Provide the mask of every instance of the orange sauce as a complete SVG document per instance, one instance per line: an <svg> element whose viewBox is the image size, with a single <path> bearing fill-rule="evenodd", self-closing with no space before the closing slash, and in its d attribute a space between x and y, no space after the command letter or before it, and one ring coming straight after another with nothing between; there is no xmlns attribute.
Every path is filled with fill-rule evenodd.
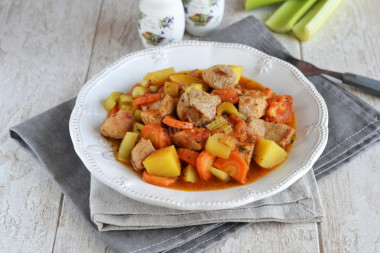
<svg viewBox="0 0 380 253"><path fill-rule="evenodd" d="M225 189L240 186L242 185L231 179L227 182L224 182L214 177L207 181L201 180L199 179L194 183L185 182L183 179L183 174L181 174L176 182L170 185L168 188L176 189L186 191L204 191ZM254 160L252 159L249 170L247 175L246 184L252 183L267 175L271 172L275 170L280 167L283 162L273 168L269 169L265 169L256 164ZM245 89L254 89L258 90L263 91L266 87L255 81L242 76L239 82L240 86ZM136 174L141 178L143 171L135 171L131 163L121 162L123 164ZM113 150L118 150L121 140L108 140L109 144L115 149ZM296 120L293 113L293 120L287 124L293 128L297 127L296 126ZM283 148L289 153L292 146L292 142ZM190 71L183 71L176 74L185 74ZM187 164L182 163L182 172ZM115 157L117 157L117 152L115 152Z"/></svg>

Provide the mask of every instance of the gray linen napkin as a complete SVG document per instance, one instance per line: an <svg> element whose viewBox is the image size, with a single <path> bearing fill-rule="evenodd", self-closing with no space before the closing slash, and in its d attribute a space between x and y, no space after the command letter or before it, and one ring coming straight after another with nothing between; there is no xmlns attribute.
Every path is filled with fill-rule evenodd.
<svg viewBox="0 0 380 253"><path fill-rule="evenodd" d="M97 232L95 224L91 222L89 203L90 187L90 174L76 155L70 140L68 125L69 117L75 101L71 100L10 129L11 137L17 140L35 155L52 175L66 196L72 200L74 204L83 215L88 224L93 227L95 236L106 243L117 252L200 252L208 249L240 229L248 225L249 223L234 222L162 229ZM351 94L338 87L334 86L330 81L319 76L314 76L311 80L325 99L330 115L339 115L329 119L329 141L325 151L317 162L313 169L318 176L338 166L380 139L379 113L368 105ZM273 53L271 49L276 48L285 51L279 43L261 23L252 17L249 17L211 36L208 40L243 43L254 47L267 53L281 58L281 54ZM45 142L46 138L55 140L47 147ZM315 211L322 210L315 205ZM311 187L310 192L316 192ZM54 120L58 118L62 119L60 121ZM348 102L350 107L345 106Z"/></svg>
<svg viewBox="0 0 380 253"><path fill-rule="evenodd" d="M131 199L106 186L92 176L91 181L90 206L92 220L96 223L100 231L165 228L226 222L251 222L274 221L291 223L314 222L322 221L323 211L314 175L311 171L287 189L273 196L247 205L232 209L213 211L184 211L154 206L138 202Z"/></svg>

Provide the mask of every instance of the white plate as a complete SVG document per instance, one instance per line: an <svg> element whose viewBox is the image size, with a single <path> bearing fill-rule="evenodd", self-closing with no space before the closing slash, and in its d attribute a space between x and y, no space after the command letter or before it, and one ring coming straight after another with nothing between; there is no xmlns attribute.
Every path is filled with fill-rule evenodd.
<svg viewBox="0 0 380 253"><path fill-rule="evenodd" d="M281 191L288 187L305 174L312 166L322 152L327 142L328 130L328 112L324 101L313 85L293 66L281 60L269 56L253 48L244 45L234 44L193 41L184 41L165 46L136 52L125 56L113 63L92 79L86 83L79 93L75 106L70 119L70 133L76 152L87 168L95 177L108 186L133 199L155 205L184 210L213 210L237 207L272 195ZM268 175L253 183L233 188L222 190L195 192L190 192L159 187L146 183L134 173L116 160L109 145L99 133L100 126L106 118L107 114L103 107L104 99L113 91L127 91L136 83L142 80L146 73L173 66L178 71L197 68L204 69L217 64L243 65L243 76L253 79L270 88L278 94L290 94L294 99L294 109L297 121L297 138L285 163Z"/></svg>

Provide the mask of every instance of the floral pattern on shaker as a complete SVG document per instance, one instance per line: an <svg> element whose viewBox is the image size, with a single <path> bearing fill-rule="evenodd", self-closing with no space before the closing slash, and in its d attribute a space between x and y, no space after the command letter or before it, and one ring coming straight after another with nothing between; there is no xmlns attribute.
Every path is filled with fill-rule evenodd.
<svg viewBox="0 0 380 253"><path fill-rule="evenodd" d="M173 25L174 17L166 17L160 20L159 21L159 25L160 29L169 29L173 28L171 26Z"/></svg>
<svg viewBox="0 0 380 253"><path fill-rule="evenodd" d="M209 0L209 6L211 7L218 6L219 0Z"/></svg>
<svg viewBox="0 0 380 253"><path fill-rule="evenodd" d="M193 0L183 0L182 3L183 1L184 10L187 15L188 13L188 6L191 2Z"/></svg>
<svg viewBox="0 0 380 253"><path fill-rule="evenodd" d="M138 28L141 29L141 22L147 15L140 11L139 10L138 19Z"/></svg>
<svg viewBox="0 0 380 253"><path fill-rule="evenodd" d="M197 27L203 26L207 25L210 21L211 19L212 21L213 16L205 14L196 13L195 15L189 17L189 19L193 21L194 22L194 26Z"/></svg>
<svg viewBox="0 0 380 253"><path fill-rule="evenodd" d="M155 34L151 32L145 32L143 33L142 34L143 38L146 40L149 45L151 45L155 46L159 44L165 40L166 38L162 36Z"/></svg>

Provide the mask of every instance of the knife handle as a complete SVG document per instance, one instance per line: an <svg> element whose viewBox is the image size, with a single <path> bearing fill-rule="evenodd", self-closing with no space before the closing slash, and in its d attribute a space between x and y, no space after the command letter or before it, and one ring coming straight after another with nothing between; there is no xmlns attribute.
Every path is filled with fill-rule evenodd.
<svg viewBox="0 0 380 253"><path fill-rule="evenodd" d="M380 81L369 78L351 73L345 73L342 75L342 79L343 83L345 83L355 87L363 89L370 93L375 95L380 96Z"/></svg>

